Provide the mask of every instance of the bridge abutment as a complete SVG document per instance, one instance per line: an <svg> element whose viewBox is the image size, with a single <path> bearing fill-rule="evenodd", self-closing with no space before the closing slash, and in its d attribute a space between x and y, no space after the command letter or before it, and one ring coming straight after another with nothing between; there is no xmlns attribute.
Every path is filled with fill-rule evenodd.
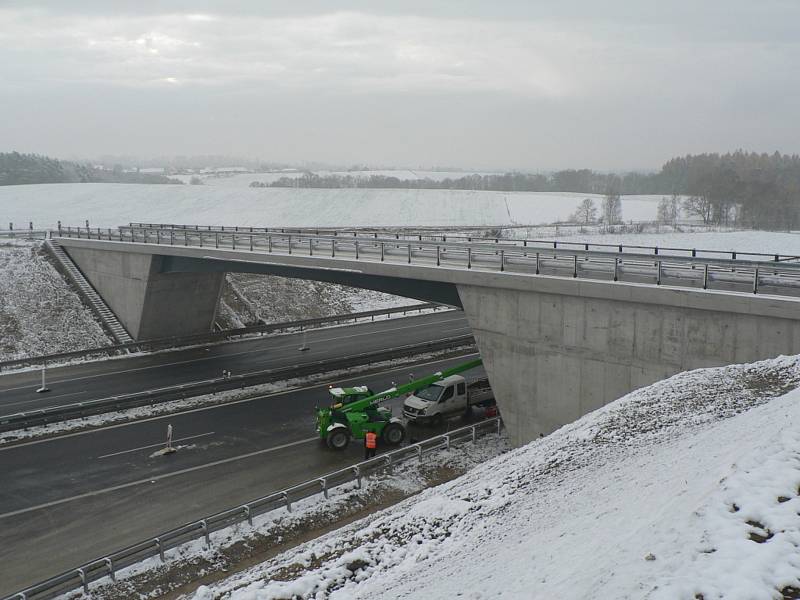
<svg viewBox="0 0 800 600"><path fill-rule="evenodd" d="M162 273L162 263L166 258L155 254L143 254L100 249L65 247L66 251L86 278L114 312L134 339L139 340L175 336L182 336L208 332L212 328L224 279L224 273L215 272L201 273Z"/></svg>
<svg viewBox="0 0 800 600"><path fill-rule="evenodd" d="M529 279L529 290L458 284L459 293L511 438L518 445L548 433L636 389L685 370L747 362L800 352L800 315L771 306L768 298L718 294L711 292L563 280L559 282Z"/></svg>

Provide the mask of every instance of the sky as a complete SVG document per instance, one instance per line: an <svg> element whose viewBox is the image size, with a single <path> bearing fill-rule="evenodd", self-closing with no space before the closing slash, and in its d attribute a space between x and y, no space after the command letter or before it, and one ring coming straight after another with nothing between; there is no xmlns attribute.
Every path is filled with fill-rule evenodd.
<svg viewBox="0 0 800 600"><path fill-rule="evenodd" d="M800 89L800 3L795 0L672 0L454 1L204 1L0 0L0 151L35 152L65 158L89 158L103 155L152 156L221 154L281 162L315 161L346 165L544 170L588 167L597 170L656 169L673 155L738 149L798 153Z"/></svg>

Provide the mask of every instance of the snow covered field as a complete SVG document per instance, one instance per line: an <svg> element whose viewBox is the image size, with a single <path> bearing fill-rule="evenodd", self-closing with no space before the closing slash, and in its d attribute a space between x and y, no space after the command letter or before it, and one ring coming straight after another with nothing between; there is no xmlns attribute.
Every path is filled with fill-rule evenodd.
<svg viewBox="0 0 800 600"><path fill-rule="evenodd" d="M112 343L92 314L57 271L39 252L40 244L19 241L15 242L0 242L0 360L11 360L27 356L56 353L108 345Z"/></svg>
<svg viewBox="0 0 800 600"><path fill-rule="evenodd" d="M60 219L64 224L81 225L87 218L92 226L113 227L130 221L255 226L456 226L503 225L548 223L567 219L584 198L593 196L598 207L602 197L585 194L436 190L319 189L245 188L202 185L93 184L49 184L0 187L0 222L27 223L32 220L36 227L54 227ZM624 220L651 220L655 218L660 196L628 196L621 201Z"/></svg>
<svg viewBox="0 0 800 600"><path fill-rule="evenodd" d="M224 581L199 588L191 597L195 600L274 600L280 598L405 598L526 599L643 598L748 599L797 598L800 591L800 394L800 358L782 357L766 362L686 372L632 393L534 443L484 463L458 479L426 491L395 506L281 554Z"/></svg>

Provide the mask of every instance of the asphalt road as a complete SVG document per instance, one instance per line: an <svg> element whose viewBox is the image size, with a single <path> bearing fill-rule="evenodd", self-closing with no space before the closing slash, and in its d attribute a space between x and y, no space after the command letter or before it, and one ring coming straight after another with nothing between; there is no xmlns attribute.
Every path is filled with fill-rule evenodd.
<svg viewBox="0 0 800 600"><path fill-rule="evenodd" d="M463 361L464 357L391 370L353 379L332 381L289 392L276 393L224 405L209 407L0 449L0 594L9 593L86 561L184 523L362 460L361 445L353 444L341 454L327 449L314 434L314 406L326 403L328 383L340 385L367 384L377 390L408 379L410 371L420 376ZM167 424L172 424L178 453L165 456L154 455L164 444ZM441 432L435 428L412 428L410 432L417 440ZM388 403L399 416L401 399ZM459 418L444 425L446 429L462 425Z"/></svg>
<svg viewBox="0 0 800 600"><path fill-rule="evenodd" d="M118 395L217 377L225 370L240 374L390 348L468 334L471 330L462 312L446 311L411 317L402 317L342 327L311 330L306 332L309 351L301 353L296 349L303 343L303 333L269 336L191 349L107 360L47 369L48 394L37 394L35 390L40 386L41 376L39 370L0 375L0 413L4 415Z"/></svg>

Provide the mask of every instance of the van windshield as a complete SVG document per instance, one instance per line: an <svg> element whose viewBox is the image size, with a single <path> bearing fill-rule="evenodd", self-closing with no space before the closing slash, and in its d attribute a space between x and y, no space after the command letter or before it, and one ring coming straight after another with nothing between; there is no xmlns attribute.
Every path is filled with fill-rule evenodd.
<svg viewBox="0 0 800 600"><path fill-rule="evenodd" d="M444 388L441 386L435 385L431 385L414 393L415 396L420 399L432 402L436 402L441 394Z"/></svg>

